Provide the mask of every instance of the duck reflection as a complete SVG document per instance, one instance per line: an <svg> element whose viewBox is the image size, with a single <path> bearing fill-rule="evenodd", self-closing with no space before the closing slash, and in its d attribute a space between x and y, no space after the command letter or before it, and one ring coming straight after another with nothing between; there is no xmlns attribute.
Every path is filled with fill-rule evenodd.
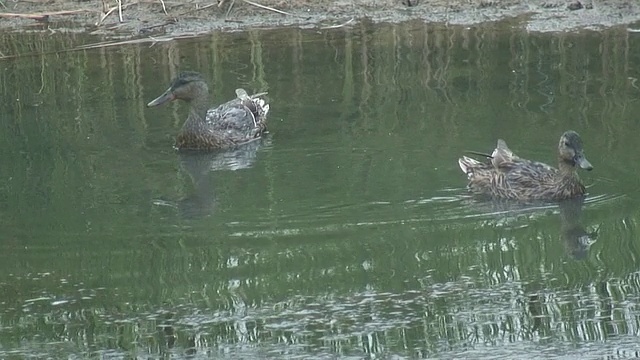
<svg viewBox="0 0 640 360"><path fill-rule="evenodd" d="M214 153L188 152L179 152L179 161L181 170L187 174L191 180L193 187L189 193L175 204L181 217L187 219L193 219L208 216L214 213L216 206L215 181L215 172L226 170L234 171L249 168L254 164L259 150L270 142L268 138L261 138L228 150Z"/></svg>
<svg viewBox="0 0 640 360"><path fill-rule="evenodd" d="M472 204L474 214L480 213L492 217L487 223L495 226L520 227L523 221L531 221L536 218L545 217L559 213L560 227L560 236L567 254L578 261L587 257L590 246L596 241L598 234L598 228L590 232L582 223L582 213L585 197L579 197L553 203L525 203L495 200L483 201L472 200L467 204Z"/></svg>
<svg viewBox="0 0 640 360"><path fill-rule="evenodd" d="M582 210L584 203L584 197L581 197L559 202L561 226L561 237L564 243L567 253L575 259L580 260L587 257L590 246L597 240L598 228L591 232L587 231L581 222L582 214Z"/></svg>
<svg viewBox="0 0 640 360"><path fill-rule="evenodd" d="M163 349L162 353L167 356L161 358L167 358L168 355L172 354L171 350L177 346L179 347L183 347L185 355L192 356L196 354L196 335L192 334L189 334L184 337L181 344L175 344L179 340L176 328L174 327L175 321L174 317L175 313L171 311L166 313L163 320L156 326L159 330L159 344ZM188 332L189 330L184 331Z"/></svg>

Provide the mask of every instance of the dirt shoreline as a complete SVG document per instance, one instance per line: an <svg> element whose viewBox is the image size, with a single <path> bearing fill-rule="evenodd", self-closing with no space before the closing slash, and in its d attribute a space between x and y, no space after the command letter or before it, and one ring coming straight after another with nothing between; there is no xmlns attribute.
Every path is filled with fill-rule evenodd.
<svg viewBox="0 0 640 360"><path fill-rule="evenodd" d="M84 32L112 37L125 38L163 35L174 36L201 34L218 30L225 31L292 26L323 28L348 26L365 18L375 22L400 22L418 19L428 22L462 25L469 25L511 18L519 19L518 25L530 31L571 31L583 29L598 29L640 22L640 1L630 0L255 0L227 0L207 1L196 0L172 1L168 0L122 1L121 8L116 0L50 0L45 2L4 0L4 7L0 7L0 31L15 31Z"/></svg>

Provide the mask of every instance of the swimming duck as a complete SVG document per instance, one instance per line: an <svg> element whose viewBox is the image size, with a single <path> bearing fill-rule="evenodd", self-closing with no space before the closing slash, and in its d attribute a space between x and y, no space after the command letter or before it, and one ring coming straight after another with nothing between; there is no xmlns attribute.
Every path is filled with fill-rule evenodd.
<svg viewBox="0 0 640 360"><path fill-rule="evenodd" d="M179 74L164 93L147 104L147 107L153 107L178 99L188 102L191 106L188 117L176 138L175 147L181 150L211 150L227 148L242 144L261 137L266 130L266 117L270 107L263 98L259 98L267 93L256 94L249 96L244 89L236 89L236 98L220 105L216 108L208 108L208 86L202 75L196 72L186 71Z"/></svg>
<svg viewBox="0 0 640 360"><path fill-rule="evenodd" d="M483 162L464 156L458 160L459 166L469 179L468 190L475 195L487 196L496 199L506 199L522 201L540 200L545 201L556 201L573 198L584 195L586 191L577 174L577 167L590 171L594 168L585 157L581 137L574 131L567 131L561 136L558 146L558 169L554 168L546 164L520 158L511 151L504 140L500 139L491 155L487 155L487 161Z"/></svg>

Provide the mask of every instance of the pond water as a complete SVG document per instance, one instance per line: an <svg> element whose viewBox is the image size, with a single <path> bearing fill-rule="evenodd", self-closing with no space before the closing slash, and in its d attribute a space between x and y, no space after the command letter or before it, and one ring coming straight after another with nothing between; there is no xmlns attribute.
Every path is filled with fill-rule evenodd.
<svg viewBox="0 0 640 360"><path fill-rule="evenodd" d="M640 288L638 222L640 218L638 139L640 132L640 35L617 29L576 34L531 34L505 23L474 27L446 27L415 23L375 26L365 23L349 28L322 30L287 29L214 35L185 40L62 51L101 40L81 35L1 34L0 83L0 145L3 157L0 169L0 358L221 358L238 359L353 358L493 358L640 357ZM468 197L456 159L467 150L490 151L502 137L518 155L554 164L559 136L570 128L580 133L594 171L580 173L590 192L584 203L516 208L478 201ZM268 138L235 151L201 155L175 153L172 142L189 110L183 102L149 110L144 105L163 91L179 70L200 70L209 81L214 104L231 99L237 86L252 92L268 91L271 107Z"/></svg>

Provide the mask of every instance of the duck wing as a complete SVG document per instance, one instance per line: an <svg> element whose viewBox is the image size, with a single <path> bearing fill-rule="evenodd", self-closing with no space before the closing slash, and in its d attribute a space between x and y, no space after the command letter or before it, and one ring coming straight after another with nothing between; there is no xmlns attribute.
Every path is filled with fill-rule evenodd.
<svg viewBox="0 0 640 360"><path fill-rule="evenodd" d="M467 153L484 157L486 158L485 162L487 165L491 165L496 168L498 168L503 164L519 159L519 157L512 152L508 147L505 141L501 139L498 139L496 147L491 154L481 152L473 151L467 151Z"/></svg>
<svg viewBox="0 0 640 360"><path fill-rule="evenodd" d="M517 158L515 158L510 161L505 161L500 164L500 169L505 179L506 183L512 187L538 189L546 185L554 182L558 170L544 163Z"/></svg>
<svg viewBox="0 0 640 360"><path fill-rule="evenodd" d="M495 148L490 157L491 159L491 163L497 168L501 167L501 165L509 163L519 159L519 157L512 152L509 148L506 143L503 139L499 139Z"/></svg>
<svg viewBox="0 0 640 360"><path fill-rule="evenodd" d="M238 88L236 91L237 98L229 101L213 109L208 110L207 115L207 122L221 129L233 129L244 130L259 127L264 127L269 107L265 100L259 97L266 94L266 92L249 96L244 89Z"/></svg>

